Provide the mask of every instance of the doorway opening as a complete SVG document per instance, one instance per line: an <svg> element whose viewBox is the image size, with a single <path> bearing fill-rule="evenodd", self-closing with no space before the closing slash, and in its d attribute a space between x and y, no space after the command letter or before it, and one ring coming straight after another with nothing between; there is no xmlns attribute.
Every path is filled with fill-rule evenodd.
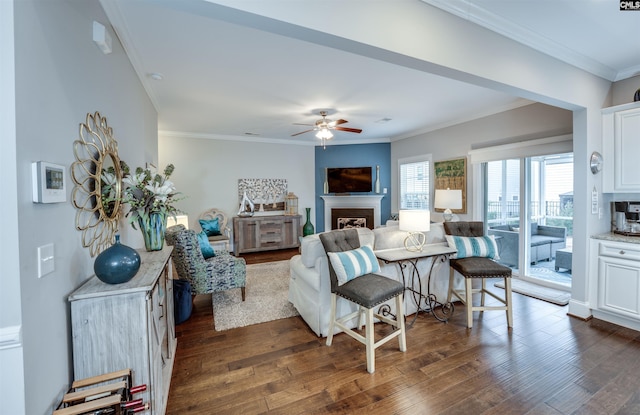
<svg viewBox="0 0 640 415"><path fill-rule="evenodd" d="M485 217L488 233L495 236L498 244L500 257L499 262L513 269L514 274L522 279L565 290L571 290L571 274L573 227L573 154L567 153L486 162L484 167Z"/></svg>

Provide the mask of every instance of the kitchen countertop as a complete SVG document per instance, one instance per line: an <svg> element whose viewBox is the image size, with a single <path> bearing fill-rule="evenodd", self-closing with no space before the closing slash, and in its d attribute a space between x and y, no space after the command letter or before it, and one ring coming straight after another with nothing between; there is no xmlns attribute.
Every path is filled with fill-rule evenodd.
<svg viewBox="0 0 640 415"><path fill-rule="evenodd" d="M622 242L640 244L640 236L627 236L610 232L594 235L591 236L592 239L608 240L609 241Z"/></svg>

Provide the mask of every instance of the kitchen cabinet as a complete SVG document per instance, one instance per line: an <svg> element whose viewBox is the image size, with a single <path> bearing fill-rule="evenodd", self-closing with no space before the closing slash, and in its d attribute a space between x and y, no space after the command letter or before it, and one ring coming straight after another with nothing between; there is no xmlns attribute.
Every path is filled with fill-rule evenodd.
<svg viewBox="0 0 640 415"><path fill-rule="evenodd" d="M165 246L164 250L151 252L139 251L141 258L141 266L136 275L128 282L114 285L104 283L94 276L70 295L73 353L74 379L82 379L128 368L132 369L132 380L134 385L147 384L147 390L134 396L150 404L150 415L160 415L165 413L176 347L173 304L172 265L170 255L173 247Z"/></svg>
<svg viewBox="0 0 640 415"><path fill-rule="evenodd" d="M635 193L640 192L640 176L638 168L638 153L637 149L640 142L640 102L636 102L603 109L602 113L603 143L603 192L608 193Z"/></svg>
<svg viewBox="0 0 640 415"><path fill-rule="evenodd" d="M590 296L590 302L592 306L592 313L594 317L637 330L640 330L640 243L633 243L623 242L612 236L611 240L591 240L591 269L593 274L590 280L591 291Z"/></svg>
<svg viewBox="0 0 640 415"><path fill-rule="evenodd" d="M291 248L299 247L299 237L301 234L301 215L273 215L273 216L233 217L234 241L234 254L238 254L246 252L252 252Z"/></svg>

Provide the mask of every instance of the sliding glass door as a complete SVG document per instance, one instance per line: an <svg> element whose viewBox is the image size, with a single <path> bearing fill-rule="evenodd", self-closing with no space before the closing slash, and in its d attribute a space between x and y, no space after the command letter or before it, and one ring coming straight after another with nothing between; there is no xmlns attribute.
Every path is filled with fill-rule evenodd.
<svg viewBox="0 0 640 415"><path fill-rule="evenodd" d="M490 161L484 164L485 214L488 233L495 235L499 248L500 257L499 262L512 268L518 277L553 287L568 289L571 285L571 271L570 267L572 231L573 201L573 158L571 153ZM556 262L558 250L562 259L569 258L569 264L565 261Z"/></svg>

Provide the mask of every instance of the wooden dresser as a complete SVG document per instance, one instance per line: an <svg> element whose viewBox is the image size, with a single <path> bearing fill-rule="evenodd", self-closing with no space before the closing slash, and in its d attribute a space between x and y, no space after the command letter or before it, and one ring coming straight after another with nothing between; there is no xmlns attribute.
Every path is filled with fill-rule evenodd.
<svg viewBox="0 0 640 415"><path fill-rule="evenodd" d="M268 216L240 217L233 217L234 247L234 255L246 252L252 252L291 248L299 247L299 237L301 234L301 215L272 215Z"/></svg>
<svg viewBox="0 0 640 415"><path fill-rule="evenodd" d="M149 414L160 415L165 413L176 347L173 302L172 266L170 254L173 247L165 246L164 250L152 252L140 251L141 267L133 279L123 284L111 285L104 283L94 276L70 295L73 350L74 376L76 380L124 369L132 368L133 385L147 384L147 390L134 396L148 402L151 408Z"/></svg>

